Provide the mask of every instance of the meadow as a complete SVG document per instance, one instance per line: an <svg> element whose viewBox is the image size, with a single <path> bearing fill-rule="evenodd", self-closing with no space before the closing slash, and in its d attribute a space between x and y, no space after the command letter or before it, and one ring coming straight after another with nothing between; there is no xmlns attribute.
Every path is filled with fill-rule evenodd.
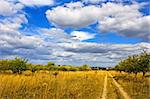
<svg viewBox="0 0 150 99"><path fill-rule="evenodd" d="M137 79L133 79L133 74L128 75L128 73L121 73L114 71L101 71L103 70L97 71L74 71L76 72L70 71L46 71L40 70L42 71L35 71L37 72L33 73L30 71L25 71L21 74L5 73L1 73L0 76L0 99L124 99L124 98L118 88L114 83L112 80L115 79L123 88L126 93L133 99L148 99L150 90L149 84L150 78L145 76L144 80L139 72ZM103 92L104 88L104 84L105 84L107 83L106 90L106 92ZM104 80L106 76L107 74L107 81L106 83ZM108 75L108 74L112 74L113 78ZM102 98L103 94L106 94L106 96ZM145 75L149 75L148 73Z"/></svg>

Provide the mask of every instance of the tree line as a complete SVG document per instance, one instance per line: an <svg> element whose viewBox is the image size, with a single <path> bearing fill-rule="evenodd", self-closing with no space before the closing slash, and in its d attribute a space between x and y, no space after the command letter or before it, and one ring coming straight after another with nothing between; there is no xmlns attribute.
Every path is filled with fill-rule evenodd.
<svg viewBox="0 0 150 99"><path fill-rule="evenodd" d="M21 58L17 57L15 59L11 60L0 60L0 71L5 71L10 70L14 73L22 73L22 71L24 71L29 70L33 72L41 70L45 70L58 71L56 70L63 71L87 71L92 70L90 66L86 64L85 64L81 66L73 66L61 65L57 65L53 62L49 62L45 65L35 64L28 63L28 60L26 59ZM136 55L128 56L128 58L123 60L118 63L118 65L116 65L113 69L121 72L122 71L130 73L135 73L133 74L137 75L137 73L142 72L144 77L146 73L146 72L150 71L150 52L143 51L142 53Z"/></svg>
<svg viewBox="0 0 150 99"><path fill-rule="evenodd" d="M130 73L134 73L136 77L137 73L142 72L144 77L146 73L146 72L150 71L150 52L143 51L142 53L136 55L128 56L128 58L124 60L120 61L118 65L116 65L114 69L121 72L122 71L124 71Z"/></svg>
<svg viewBox="0 0 150 99"><path fill-rule="evenodd" d="M34 64L28 63L28 60L26 59L21 58L17 57L15 59L11 60L0 60L0 71L5 71L10 70L14 73L19 73L20 75L23 71L30 70L33 72L41 70L45 70L58 71L56 70L65 71L87 71L91 70L90 66L86 64L85 64L81 66L73 66L61 65L57 65L53 62L49 62L45 65L38 64Z"/></svg>

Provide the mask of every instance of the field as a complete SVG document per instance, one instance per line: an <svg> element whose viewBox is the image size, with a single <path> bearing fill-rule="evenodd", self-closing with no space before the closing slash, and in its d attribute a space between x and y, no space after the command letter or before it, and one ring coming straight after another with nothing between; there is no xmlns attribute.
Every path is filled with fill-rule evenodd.
<svg viewBox="0 0 150 99"><path fill-rule="evenodd" d="M144 78L142 78L141 74L138 74L137 79L134 79L134 75L133 74L121 73L113 71L78 71L74 72L50 71L41 71L33 73L29 71L26 71L22 74L11 74L1 73L0 76L0 99L128 99L122 94L124 93L132 99L146 99L150 98L149 96L150 88L149 83L150 79L148 76ZM123 91L123 93L114 82L115 81L122 87ZM148 72L147 75L149 75Z"/></svg>

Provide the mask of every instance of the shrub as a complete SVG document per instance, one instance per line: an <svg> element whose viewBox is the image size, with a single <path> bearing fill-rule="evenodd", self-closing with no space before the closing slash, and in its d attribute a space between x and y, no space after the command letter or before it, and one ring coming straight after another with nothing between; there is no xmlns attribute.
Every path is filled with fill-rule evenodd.
<svg viewBox="0 0 150 99"><path fill-rule="evenodd" d="M27 60L26 59L16 58L13 60L11 60L11 64L10 69L11 71L12 69L13 73L22 73L23 70L24 72L27 68L26 63L27 65Z"/></svg>
<svg viewBox="0 0 150 99"><path fill-rule="evenodd" d="M90 66L86 64L82 65L80 68L79 66L79 70L83 71L87 71L91 70Z"/></svg>
<svg viewBox="0 0 150 99"><path fill-rule="evenodd" d="M31 76L33 74L32 71L28 70L24 71L21 73L26 76Z"/></svg>

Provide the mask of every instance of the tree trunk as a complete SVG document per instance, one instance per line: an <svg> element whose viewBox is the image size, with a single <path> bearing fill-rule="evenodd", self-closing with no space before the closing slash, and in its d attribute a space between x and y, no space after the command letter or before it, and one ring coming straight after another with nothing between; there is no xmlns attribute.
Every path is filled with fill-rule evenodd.
<svg viewBox="0 0 150 99"><path fill-rule="evenodd" d="M144 80L146 72L143 71L143 73L142 71L143 75L142 80Z"/></svg>
<svg viewBox="0 0 150 99"><path fill-rule="evenodd" d="M137 72L135 72L135 79L137 82Z"/></svg>
<svg viewBox="0 0 150 99"><path fill-rule="evenodd" d="M146 72L143 72L143 77L145 77Z"/></svg>

